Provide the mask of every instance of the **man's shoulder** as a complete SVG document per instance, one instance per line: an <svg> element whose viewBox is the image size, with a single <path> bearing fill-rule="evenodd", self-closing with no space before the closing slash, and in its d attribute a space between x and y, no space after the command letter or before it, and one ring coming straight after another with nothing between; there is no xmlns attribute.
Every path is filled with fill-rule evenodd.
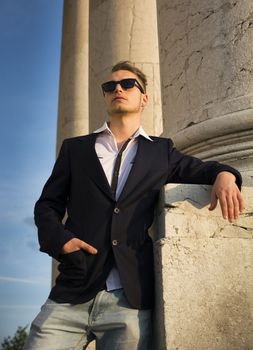
<svg viewBox="0 0 253 350"><path fill-rule="evenodd" d="M90 141L92 140L97 136L93 133L89 133L91 134L82 135L68 138L64 139L64 141L63 142L68 144L72 144L77 143L81 141Z"/></svg>
<svg viewBox="0 0 253 350"><path fill-rule="evenodd" d="M173 144L173 143L172 139L166 137L154 136L150 135L149 137L155 142L157 142L163 144Z"/></svg>

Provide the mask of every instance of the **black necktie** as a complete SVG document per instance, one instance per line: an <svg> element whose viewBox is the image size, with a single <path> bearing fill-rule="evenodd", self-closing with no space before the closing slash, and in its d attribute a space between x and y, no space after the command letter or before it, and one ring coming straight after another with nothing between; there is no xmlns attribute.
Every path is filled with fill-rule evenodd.
<svg viewBox="0 0 253 350"><path fill-rule="evenodd" d="M115 163L112 176L111 188L114 196L115 199L116 197L116 192L118 181L119 171L121 163L122 155L122 154L126 148L131 139L128 139L123 145L118 153Z"/></svg>

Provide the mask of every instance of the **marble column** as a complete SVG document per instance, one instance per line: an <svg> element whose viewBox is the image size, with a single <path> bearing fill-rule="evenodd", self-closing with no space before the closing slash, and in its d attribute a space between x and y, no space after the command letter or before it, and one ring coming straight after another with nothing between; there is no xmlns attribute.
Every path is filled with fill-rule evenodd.
<svg viewBox="0 0 253 350"><path fill-rule="evenodd" d="M88 80L88 24L89 0L65 0L64 4L63 20L62 35L61 64L59 94L58 120L57 137L57 152L64 138L71 137L88 133L89 125L88 110L89 104L88 91L89 93Z"/></svg>
<svg viewBox="0 0 253 350"><path fill-rule="evenodd" d="M88 43L88 24L89 0L64 0L62 32L61 63L59 92L58 113L57 138L57 154L63 140L68 137L87 134L89 129L88 106ZM57 273L57 263L53 260L52 271L52 283L54 283Z"/></svg>
<svg viewBox="0 0 253 350"><path fill-rule="evenodd" d="M89 56L90 68L90 129L93 130L99 126L107 117L105 111L103 98L100 84L105 81L110 73L111 67L119 61L124 60L130 60L146 73L148 78L148 85L149 103L144 112L142 123L145 129L149 134L158 135L162 132L161 101L159 62L156 8L156 0L150 0L141 1L135 0L123 1L111 0L95 0L90 2L90 21L89 25L90 31L90 36L89 40L90 44Z"/></svg>
<svg viewBox="0 0 253 350"><path fill-rule="evenodd" d="M243 173L245 184L252 184L253 170L253 29L253 2L249 0L242 1L234 0L216 0L211 2L207 0L186 1L182 0L158 0L158 9L162 89L164 124L165 134L173 137L178 147L185 152L199 157L206 160L215 159L228 163L239 168Z"/></svg>

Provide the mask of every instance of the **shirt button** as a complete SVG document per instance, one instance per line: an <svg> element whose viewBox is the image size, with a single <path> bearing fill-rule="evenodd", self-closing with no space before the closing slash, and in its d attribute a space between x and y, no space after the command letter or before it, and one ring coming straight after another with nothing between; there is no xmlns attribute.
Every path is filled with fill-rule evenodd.
<svg viewBox="0 0 253 350"><path fill-rule="evenodd" d="M118 241L117 240L113 240L112 243L113 246L117 246L118 245Z"/></svg>
<svg viewBox="0 0 253 350"><path fill-rule="evenodd" d="M116 207L115 209L114 207L114 213L117 214L120 212L120 209Z"/></svg>

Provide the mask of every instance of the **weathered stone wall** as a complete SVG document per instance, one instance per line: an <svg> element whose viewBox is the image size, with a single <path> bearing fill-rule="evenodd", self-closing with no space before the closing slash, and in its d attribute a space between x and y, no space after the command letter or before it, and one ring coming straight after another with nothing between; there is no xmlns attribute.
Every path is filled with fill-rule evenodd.
<svg viewBox="0 0 253 350"><path fill-rule="evenodd" d="M253 173L253 47L253 2L238 0L197 0L193 1L183 0L157 0L158 17L160 60L164 124L164 134L172 136L177 146L186 153L194 155L204 159L217 159L237 167L243 172L244 179L248 184L252 183Z"/></svg>
<svg viewBox="0 0 253 350"><path fill-rule="evenodd" d="M244 110L253 107L253 77L252 73L253 61L253 1L219 0L212 1L206 0L196 1L176 0L158 0L158 17L160 49L163 95L164 121L171 133L175 133L193 124L232 112Z"/></svg>
<svg viewBox="0 0 253 350"><path fill-rule="evenodd" d="M235 223L231 224L222 219L219 208L212 212L207 211L210 198L210 186L194 185L180 185L174 184L166 186L164 210L160 215L161 225L160 237L155 244L157 296L156 322L157 334L157 349L176 350L253 350L253 206L252 201L253 187L246 187L242 189L246 202L246 210Z"/></svg>

